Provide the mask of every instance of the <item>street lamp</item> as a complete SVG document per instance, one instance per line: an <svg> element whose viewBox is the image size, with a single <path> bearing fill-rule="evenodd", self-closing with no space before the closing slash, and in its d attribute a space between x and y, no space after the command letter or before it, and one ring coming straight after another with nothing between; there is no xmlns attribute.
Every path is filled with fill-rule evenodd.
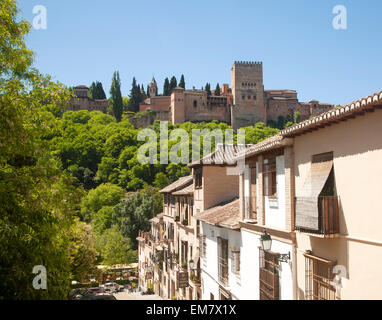
<svg viewBox="0 0 382 320"><path fill-rule="evenodd" d="M190 269L193 270L195 265L194 261L193 260L192 258L189 262Z"/></svg>
<svg viewBox="0 0 382 320"><path fill-rule="evenodd" d="M261 234L260 240L262 247L264 251L270 251L272 246L272 239L269 233L268 234L266 230L264 230L264 234L262 236ZM287 253L289 254L279 254L278 252L277 257L278 261L288 263L290 259L290 252Z"/></svg>
<svg viewBox="0 0 382 320"><path fill-rule="evenodd" d="M264 251L269 251L271 249L272 245L272 239L270 235L268 234L266 230L264 230L264 234L262 236L261 234L260 240L262 247Z"/></svg>

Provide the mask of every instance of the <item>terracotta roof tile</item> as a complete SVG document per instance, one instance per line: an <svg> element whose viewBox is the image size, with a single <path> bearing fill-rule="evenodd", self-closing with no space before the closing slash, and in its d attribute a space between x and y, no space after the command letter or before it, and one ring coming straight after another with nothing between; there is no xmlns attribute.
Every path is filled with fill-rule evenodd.
<svg viewBox="0 0 382 320"><path fill-rule="evenodd" d="M189 176L183 177L182 177L173 183L159 191L161 193L168 193L179 190L179 189L188 185L192 183L193 179L192 175Z"/></svg>
<svg viewBox="0 0 382 320"><path fill-rule="evenodd" d="M308 130L317 128L325 125L331 122L334 122L344 120L349 117L364 113L364 112L373 110L375 106L382 106L382 91L381 91L367 97L357 100L348 105L333 109L319 115L313 118L294 125L288 128L281 131L280 134L286 137L293 136Z"/></svg>
<svg viewBox="0 0 382 320"><path fill-rule="evenodd" d="M245 150L245 145L230 145L218 144L215 151L211 153L199 160L193 162L188 165L189 167L193 167L201 165L236 165L236 155L240 152Z"/></svg>
<svg viewBox="0 0 382 320"><path fill-rule="evenodd" d="M193 184L190 185L178 191L171 193L174 195L186 195L193 194L194 190L194 188Z"/></svg>
<svg viewBox="0 0 382 320"><path fill-rule="evenodd" d="M239 227L240 216L239 203L239 199L235 199L235 200L228 202L223 203L214 207L204 211L196 215L195 214L195 218L201 221L205 222L209 224L232 229L238 229Z"/></svg>

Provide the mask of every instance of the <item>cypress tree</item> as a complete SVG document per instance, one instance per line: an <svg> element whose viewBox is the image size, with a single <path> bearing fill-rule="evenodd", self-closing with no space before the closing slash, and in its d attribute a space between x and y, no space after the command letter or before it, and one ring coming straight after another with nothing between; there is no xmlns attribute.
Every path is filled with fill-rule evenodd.
<svg viewBox="0 0 382 320"><path fill-rule="evenodd" d="M221 92L220 90L220 86L219 83L218 83L215 90L215 96L220 96Z"/></svg>
<svg viewBox="0 0 382 320"><path fill-rule="evenodd" d="M101 82L97 81L92 83L89 89L89 97L92 99L106 99L106 95Z"/></svg>
<svg viewBox="0 0 382 320"><path fill-rule="evenodd" d="M177 87L177 80L175 76L173 76L170 81L169 91L169 95L170 95L172 90Z"/></svg>
<svg viewBox="0 0 382 320"><path fill-rule="evenodd" d="M94 92L96 89L95 81L94 83L93 81L89 89L89 98L94 99Z"/></svg>
<svg viewBox="0 0 382 320"><path fill-rule="evenodd" d="M164 82L163 95L165 96L169 96L170 94L170 85L169 80L166 76L166 78Z"/></svg>
<svg viewBox="0 0 382 320"><path fill-rule="evenodd" d="M106 99L106 95L102 85L102 83L97 81L95 86L96 92L93 99Z"/></svg>
<svg viewBox="0 0 382 320"><path fill-rule="evenodd" d="M211 94L210 85L209 83L206 83L205 90L206 91L208 96L212 95Z"/></svg>
<svg viewBox="0 0 382 320"><path fill-rule="evenodd" d="M133 79L132 88L130 92L129 110L133 111L134 112L138 112L139 110L139 105L143 100L143 94L142 96L141 86L137 84L135 77Z"/></svg>
<svg viewBox="0 0 382 320"><path fill-rule="evenodd" d="M110 90L110 97L112 105L114 115L118 123L119 122L120 122L122 118L123 108L123 101L121 91L121 83L119 73L120 72L116 71L113 76L112 83Z"/></svg>
<svg viewBox="0 0 382 320"><path fill-rule="evenodd" d="M185 79L183 73L182 75L179 83L179 87L183 87L181 88L185 89Z"/></svg>

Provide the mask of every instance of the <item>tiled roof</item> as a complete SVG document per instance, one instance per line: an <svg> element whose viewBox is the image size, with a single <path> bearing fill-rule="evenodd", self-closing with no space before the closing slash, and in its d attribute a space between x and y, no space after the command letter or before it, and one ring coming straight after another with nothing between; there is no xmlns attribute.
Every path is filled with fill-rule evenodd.
<svg viewBox="0 0 382 320"><path fill-rule="evenodd" d="M164 214L165 213L161 213L159 214L148 221L155 223L159 223L162 218L163 218Z"/></svg>
<svg viewBox="0 0 382 320"><path fill-rule="evenodd" d="M193 178L191 174L190 176L182 177L173 183L159 191L161 193L169 193L178 190L183 187L188 185L192 183Z"/></svg>
<svg viewBox="0 0 382 320"><path fill-rule="evenodd" d="M193 194L194 188L193 184L190 185L178 191L171 193L174 195L186 195Z"/></svg>
<svg viewBox="0 0 382 320"><path fill-rule="evenodd" d="M372 112L376 106L382 106L382 90L380 92L354 102L348 105L330 110L313 118L294 125L281 131L277 134L256 144L245 149L245 155L246 157L261 153L265 151L289 145L293 143L289 138L295 135L310 131L311 130L316 130L330 124L345 120L365 113L366 112ZM244 152L239 152L235 158L237 160L244 155Z"/></svg>
<svg viewBox="0 0 382 320"><path fill-rule="evenodd" d="M222 227L233 229L238 229L240 220L239 200L237 199L227 203L226 202L195 215L195 218L206 223L217 226Z"/></svg>
<svg viewBox="0 0 382 320"><path fill-rule="evenodd" d="M200 160L194 161L187 166L192 167L202 165L236 165L236 155L240 152L245 150L244 145L230 145L218 144L215 151L209 154Z"/></svg>
<svg viewBox="0 0 382 320"><path fill-rule="evenodd" d="M317 116L313 118L294 125L281 131L281 135L285 137L290 137L310 130L314 130L332 123L345 120L364 113L365 112L370 112L374 110L375 106L382 106L382 91L379 92L353 102L351 104L330 110Z"/></svg>
<svg viewBox="0 0 382 320"><path fill-rule="evenodd" d="M246 157L261 153L265 151L291 144L291 143L290 139L284 139L280 134L276 134L276 135L270 137L254 145L247 148L243 151L237 154L236 159L236 160L245 155Z"/></svg>

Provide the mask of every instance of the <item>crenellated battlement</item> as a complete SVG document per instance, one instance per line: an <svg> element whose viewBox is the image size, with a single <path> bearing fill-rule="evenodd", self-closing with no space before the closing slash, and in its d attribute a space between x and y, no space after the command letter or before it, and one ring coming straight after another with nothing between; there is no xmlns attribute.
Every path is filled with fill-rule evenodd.
<svg viewBox="0 0 382 320"><path fill-rule="evenodd" d="M235 61L234 64L234 66L262 66L262 62L260 61Z"/></svg>

